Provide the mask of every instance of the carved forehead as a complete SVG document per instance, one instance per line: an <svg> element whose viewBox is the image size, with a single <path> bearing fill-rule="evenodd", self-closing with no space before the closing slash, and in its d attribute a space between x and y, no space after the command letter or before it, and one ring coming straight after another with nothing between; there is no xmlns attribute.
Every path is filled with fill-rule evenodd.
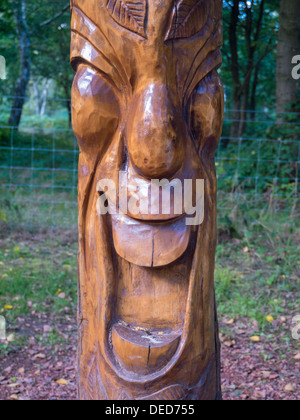
<svg viewBox="0 0 300 420"><path fill-rule="evenodd" d="M197 83L211 71L221 65L220 47L222 43L222 0L135 0L99 0L72 0L72 27L71 62L82 59L91 64L112 80L120 93L124 90L124 86L131 86L131 81L136 77L141 85L144 79L160 81L177 87L179 96L186 101Z"/></svg>
<svg viewBox="0 0 300 420"><path fill-rule="evenodd" d="M146 39L164 38L165 41L168 41L193 37L203 29L211 19L217 20L221 17L222 9L222 0L71 0L71 6L80 8L85 15L93 20L96 25L104 25L108 28L114 28L118 25L132 33ZM104 21L100 18L106 16Z"/></svg>

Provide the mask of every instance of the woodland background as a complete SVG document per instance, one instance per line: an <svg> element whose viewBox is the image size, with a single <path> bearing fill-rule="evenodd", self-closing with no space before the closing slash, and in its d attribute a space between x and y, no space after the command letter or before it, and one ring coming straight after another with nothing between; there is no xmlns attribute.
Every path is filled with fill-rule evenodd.
<svg viewBox="0 0 300 420"><path fill-rule="evenodd" d="M299 83L291 78L292 64L292 57L299 54L299 20L300 8L298 0L224 0L224 45L223 49L224 63L220 72L226 89L227 108L236 110L235 119L245 120L244 110L269 110L270 112L299 111ZM0 94L14 97L14 112L10 112L10 123L15 126L19 125L23 104L22 100L25 96L27 103L32 98L37 99L36 109L42 116L45 112L45 101L52 99L70 100L70 88L73 76L68 57L70 37L70 19L69 2L62 0L47 2L40 0L0 0L0 7L0 52L6 58L8 79L0 85ZM231 135L245 133L245 123L238 125L233 124ZM69 104L67 100L66 105L69 112ZM252 112L249 117L254 118Z"/></svg>
<svg viewBox="0 0 300 420"><path fill-rule="evenodd" d="M300 0L224 0L224 30L223 65L220 71L226 94L226 109L223 133L216 155L218 182L218 241L215 276L222 345L222 384L225 399L297 399L299 395L299 342L295 334L300 317L299 300L299 173L300 151L300 81L292 79L292 58L300 53ZM76 230L77 165L78 149L71 129L70 108L70 91L73 75L69 62L70 24L69 2L65 0L0 0L0 54L7 59L7 80L0 80L0 314L6 321L7 339L0 341L0 399L76 399L74 363L76 350L77 235Z"/></svg>

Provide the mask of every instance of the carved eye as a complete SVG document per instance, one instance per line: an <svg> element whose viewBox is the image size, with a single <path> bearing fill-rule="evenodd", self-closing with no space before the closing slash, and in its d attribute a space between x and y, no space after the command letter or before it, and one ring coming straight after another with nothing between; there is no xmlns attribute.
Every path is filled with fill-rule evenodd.
<svg viewBox="0 0 300 420"><path fill-rule="evenodd" d="M190 104L190 131L198 151L202 152L204 147L209 154L214 152L217 145L217 142L222 132L222 128L224 108L223 89L220 79L216 71L213 71L200 82L195 89L191 97Z"/></svg>
<svg viewBox="0 0 300 420"><path fill-rule="evenodd" d="M84 64L80 64L77 70L72 87L72 114L73 128L79 144L81 151L88 153L95 153L104 152L107 148L118 128L120 117L120 108L118 100L111 86L94 70Z"/></svg>

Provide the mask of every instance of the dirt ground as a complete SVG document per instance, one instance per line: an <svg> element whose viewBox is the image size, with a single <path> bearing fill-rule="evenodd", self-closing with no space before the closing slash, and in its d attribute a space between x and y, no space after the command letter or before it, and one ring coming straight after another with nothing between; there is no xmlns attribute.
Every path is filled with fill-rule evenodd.
<svg viewBox="0 0 300 420"><path fill-rule="evenodd" d="M2 358L0 362L0 400L76 400L75 360L76 354L76 325L69 316L64 322L57 323L48 316L39 315L35 318L19 319L20 326L26 335L32 334L27 345L23 349L13 350ZM220 325L221 329L226 331L226 337L221 333L222 349L222 383L224 400L297 400L300 394L299 373L299 354L292 348L285 358L275 341L261 340L255 343L249 340L249 326L240 321L229 320L225 322L221 321ZM34 338L35 334L44 331L45 337L49 332L54 325L63 341L62 344L48 345L43 346Z"/></svg>

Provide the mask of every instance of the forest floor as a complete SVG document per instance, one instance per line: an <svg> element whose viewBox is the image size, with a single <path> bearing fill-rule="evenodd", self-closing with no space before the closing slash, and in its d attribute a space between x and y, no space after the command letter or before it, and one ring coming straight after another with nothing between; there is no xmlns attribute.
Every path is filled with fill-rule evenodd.
<svg viewBox="0 0 300 420"><path fill-rule="evenodd" d="M222 351L222 376L223 398L227 400L297 400L300 396L300 383L299 379L300 351L296 318L300 315L299 300L299 231L294 227L281 226L280 230L264 223L264 228L240 233L239 237L231 238L225 230L219 232L216 269L216 292L218 305ZM77 251L76 234L68 232L59 235L46 232L33 235L25 232L4 235L0 241L0 316L6 319L6 340L0 341L0 400L76 400L76 386L75 367L77 335L76 330L76 296L77 288L76 259Z"/></svg>

